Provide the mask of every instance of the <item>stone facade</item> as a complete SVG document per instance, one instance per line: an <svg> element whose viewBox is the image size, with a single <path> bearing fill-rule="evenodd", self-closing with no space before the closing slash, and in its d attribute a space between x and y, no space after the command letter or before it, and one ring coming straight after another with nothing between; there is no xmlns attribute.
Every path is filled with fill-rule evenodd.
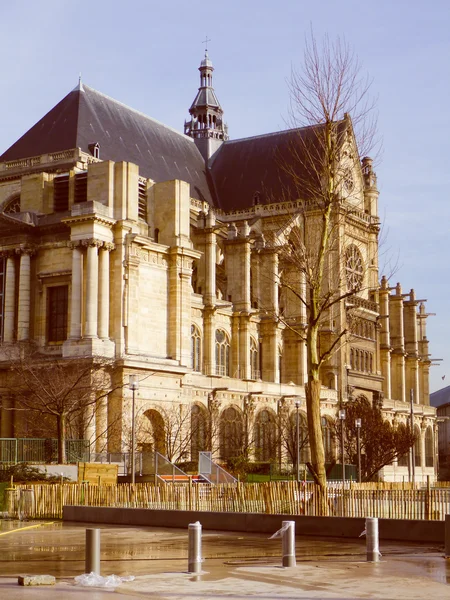
<svg viewBox="0 0 450 600"><path fill-rule="evenodd" d="M183 178L159 181L143 175L139 166L130 161L114 161L102 156L100 147L91 152L76 148L0 162L0 267L2 278L2 365L7 368L7 351L18 342L34 341L43 353L69 359L78 356L103 356L115 361L120 386L98 405L96 418L87 431L94 453L126 451L131 419L131 392L126 384L131 373L139 375L140 385L137 396L138 440L143 448L166 449L160 434L155 433L160 423L177 417L169 438L196 428L188 444L179 449L177 458L192 459L199 449L211 449L217 457L231 456L248 441L250 454L259 459L286 460L282 449L270 447L280 419L298 412L304 428L305 412L306 351L301 336L305 321L305 309L299 299L278 284L282 281L305 287L295 271L284 264L279 248L284 248L295 228L312 227L319 216L316 209L296 211L302 199L286 202L280 199L260 204L255 197L250 205L232 211L212 206ZM336 351L322 369L322 401L324 431L331 431L339 402L360 394L382 405L391 424L408 423L411 393L415 426L419 436L416 453L416 480L435 476L436 411L429 404L428 373L430 364L424 304L411 292L404 294L399 283L394 289L378 272L378 190L370 159L355 163L356 191L340 225L334 261L338 272L365 278L360 293L335 307L321 333L321 343L331 345L335 330L349 328L348 342ZM0 417L1 437L29 436L18 414L4 410ZM408 478L408 467L403 463L384 468L385 479ZM208 135L208 125L198 135L195 102L187 132L194 131L203 144ZM221 109L216 106L211 128L223 127ZM327 454L337 454L331 435L325 433ZM228 137L215 131L213 137L216 150ZM212 73L209 60L203 68Z"/></svg>

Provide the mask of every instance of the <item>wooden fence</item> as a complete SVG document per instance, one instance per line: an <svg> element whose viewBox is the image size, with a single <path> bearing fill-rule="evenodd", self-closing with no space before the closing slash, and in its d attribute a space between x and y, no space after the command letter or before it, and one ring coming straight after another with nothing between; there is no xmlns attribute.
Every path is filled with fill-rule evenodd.
<svg viewBox="0 0 450 600"><path fill-rule="evenodd" d="M47 519L62 518L62 505L79 505L226 512L241 512L316 516L318 504L317 488L315 484L291 481L280 481L255 484L242 483L211 486L203 484L159 484L149 483L105 485L79 484L52 484L18 485L7 491L7 510L10 517ZM353 484L343 489L342 485L328 484L329 516L364 517L370 516L380 518L445 520L445 514L450 514L450 488L440 489L436 488L414 489L409 485Z"/></svg>

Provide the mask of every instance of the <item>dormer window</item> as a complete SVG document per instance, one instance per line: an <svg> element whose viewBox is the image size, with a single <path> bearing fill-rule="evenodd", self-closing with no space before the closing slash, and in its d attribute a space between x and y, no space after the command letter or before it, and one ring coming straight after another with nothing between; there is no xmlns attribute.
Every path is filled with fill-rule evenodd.
<svg viewBox="0 0 450 600"><path fill-rule="evenodd" d="M94 158L99 159L100 157L100 146L98 142L87 145L89 146L88 147L88 148Z"/></svg>

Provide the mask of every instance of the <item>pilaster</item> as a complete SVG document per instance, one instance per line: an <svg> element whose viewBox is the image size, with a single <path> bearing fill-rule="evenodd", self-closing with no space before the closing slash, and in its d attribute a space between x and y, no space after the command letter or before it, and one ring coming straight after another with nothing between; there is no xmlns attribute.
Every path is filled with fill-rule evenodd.
<svg viewBox="0 0 450 600"><path fill-rule="evenodd" d="M27 341L30 337L30 322L31 300L31 257L35 251L33 248L26 247L15 250L20 256L19 283L18 316L18 333L17 337L18 341Z"/></svg>
<svg viewBox="0 0 450 600"><path fill-rule="evenodd" d="M5 299L4 304L5 308L4 317L4 322L3 341L7 343L14 341L15 329L16 290L16 261L13 253L9 252L6 256L5 292Z"/></svg>

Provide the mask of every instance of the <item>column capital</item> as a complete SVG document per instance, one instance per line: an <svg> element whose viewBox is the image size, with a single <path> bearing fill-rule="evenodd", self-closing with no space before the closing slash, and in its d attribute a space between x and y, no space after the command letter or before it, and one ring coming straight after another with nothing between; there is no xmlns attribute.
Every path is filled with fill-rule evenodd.
<svg viewBox="0 0 450 600"><path fill-rule="evenodd" d="M30 246L26 245L27 246L19 246L21 247L15 249L15 253L22 256L23 255L33 256L36 252L36 248L34 246Z"/></svg>
<svg viewBox="0 0 450 600"><path fill-rule="evenodd" d="M0 258L10 258L15 256L16 252L16 250L14 249L9 249L7 250L1 250L0 253Z"/></svg>
<svg viewBox="0 0 450 600"><path fill-rule="evenodd" d="M110 252L114 250L115 250L115 244L111 242L103 242L103 244L102 248L107 251Z"/></svg>
<svg viewBox="0 0 450 600"><path fill-rule="evenodd" d="M82 240L82 246L87 247L95 247L99 248L102 247L103 243L102 241L94 238L88 238L90 239L86 239Z"/></svg>
<svg viewBox="0 0 450 600"><path fill-rule="evenodd" d="M67 242L67 247L73 250L81 247L81 241L79 240L72 240Z"/></svg>

